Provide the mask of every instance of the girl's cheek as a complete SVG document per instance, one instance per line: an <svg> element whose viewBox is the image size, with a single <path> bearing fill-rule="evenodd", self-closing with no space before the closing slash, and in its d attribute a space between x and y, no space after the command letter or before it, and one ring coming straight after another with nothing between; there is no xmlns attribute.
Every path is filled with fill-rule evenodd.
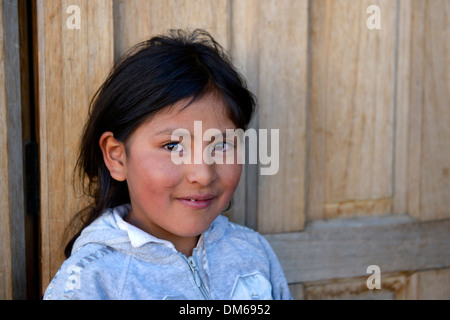
<svg viewBox="0 0 450 320"><path fill-rule="evenodd" d="M217 165L217 171L221 178L228 192L234 193L235 190L239 182L242 170L242 164L223 164L221 165Z"/></svg>
<svg viewBox="0 0 450 320"><path fill-rule="evenodd" d="M165 192L165 190L172 188L179 184L182 178L182 172L181 168L173 163L170 158L164 157L144 157L133 167L136 169L133 175L135 180L141 181L140 185L141 191L148 193L148 192L157 193Z"/></svg>
<svg viewBox="0 0 450 320"><path fill-rule="evenodd" d="M173 188L179 184L183 177L183 171L181 166L175 164L170 160L162 159L158 161L154 161L148 170L151 176L151 182L156 189L165 188Z"/></svg>

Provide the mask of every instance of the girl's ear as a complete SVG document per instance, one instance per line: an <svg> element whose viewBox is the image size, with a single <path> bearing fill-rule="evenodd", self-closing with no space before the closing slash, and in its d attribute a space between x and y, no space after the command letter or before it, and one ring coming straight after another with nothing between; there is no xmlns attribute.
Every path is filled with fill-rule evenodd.
<svg viewBox="0 0 450 320"><path fill-rule="evenodd" d="M99 144L102 151L105 164L108 169L110 173L112 178L118 181L126 181L126 153L124 144L121 142L116 140L112 132L104 132L99 140Z"/></svg>

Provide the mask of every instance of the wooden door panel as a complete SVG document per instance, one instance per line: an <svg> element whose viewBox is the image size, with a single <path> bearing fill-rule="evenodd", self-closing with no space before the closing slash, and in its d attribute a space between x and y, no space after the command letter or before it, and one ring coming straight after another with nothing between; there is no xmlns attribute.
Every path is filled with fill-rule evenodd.
<svg viewBox="0 0 450 320"><path fill-rule="evenodd" d="M393 164L394 123L393 114L395 51L394 52L396 3L392 1L326 1L318 2L312 1L310 15L311 22L311 77L310 122L309 177L310 194L309 219L334 218L345 216L386 214L391 213L393 190L392 184ZM383 25L380 30L370 30L365 26L368 15L362 14L370 4L376 4L381 8Z"/></svg>
<svg viewBox="0 0 450 320"><path fill-rule="evenodd" d="M71 219L87 202L78 186L78 181L74 179L74 169L77 157L79 139L88 113L89 101L108 73L113 61L112 22L112 0L99 1L79 0L80 1L37 0L36 4L37 26L37 77L39 121L40 181L41 251L41 280L43 290L56 272L64 259L63 254L66 239L64 233ZM66 12L70 5L76 5L80 10L80 29L69 29L66 22L74 12Z"/></svg>
<svg viewBox="0 0 450 320"><path fill-rule="evenodd" d="M413 18L411 26L412 37L411 44L410 132L409 137L410 160L409 169L409 211L412 215L421 220L429 220L450 218L450 176L449 172L450 164L450 108L450 58L449 51L450 30L449 23L450 5L448 1L412 1Z"/></svg>
<svg viewBox="0 0 450 320"><path fill-rule="evenodd" d="M369 265L378 265L383 273L450 267L450 221L432 221L425 223L419 223L406 216L391 216L382 218L356 218L343 221L318 221L308 226L303 232L295 233L283 233L265 236L279 256L289 283L306 282L337 279L365 275ZM435 251L431 248L440 248Z"/></svg>
<svg viewBox="0 0 450 320"><path fill-rule="evenodd" d="M14 1L0 1L0 146L1 150L0 159L0 204L2 209L0 215L0 299L26 299L26 272L25 229L24 179L23 172L24 167L22 130L21 83L18 3Z"/></svg>

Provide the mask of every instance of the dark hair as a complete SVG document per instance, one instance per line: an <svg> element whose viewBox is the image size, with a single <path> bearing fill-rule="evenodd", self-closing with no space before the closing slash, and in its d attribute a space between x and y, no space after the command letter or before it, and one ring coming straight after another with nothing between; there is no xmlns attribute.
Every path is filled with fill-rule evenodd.
<svg viewBox="0 0 450 320"><path fill-rule="evenodd" d="M98 140L105 131L111 131L116 139L123 142L147 119L159 111L185 98L191 98L187 106L207 93L216 92L226 105L228 116L238 128L246 129L255 109L255 97L247 88L244 80L235 69L221 46L204 30L196 29L191 33L181 30L172 30L166 35L157 36L136 45L116 63L108 77L93 97L90 107L89 115L80 144L80 149L76 169L80 176L85 193L93 199L93 203L76 215L72 223L77 222L82 225L78 232L68 243L65 249L65 256L69 257L74 243L81 231L98 217L107 209L130 202L126 181L120 182L113 179L104 163Z"/></svg>

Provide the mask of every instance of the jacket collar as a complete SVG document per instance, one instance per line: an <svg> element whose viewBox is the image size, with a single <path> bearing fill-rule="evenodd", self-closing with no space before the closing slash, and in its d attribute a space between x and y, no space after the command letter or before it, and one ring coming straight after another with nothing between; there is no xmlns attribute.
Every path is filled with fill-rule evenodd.
<svg viewBox="0 0 450 320"><path fill-rule="evenodd" d="M131 207L129 203L107 210L98 218L87 227L83 231L74 244L72 252L74 252L83 246L89 244L97 244L110 247L122 252L136 256L144 260L165 259L169 262L171 256L177 256L178 252L170 241L157 238L134 226L123 220L128 213ZM209 246L222 238L228 225L228 219L220 214L202 235L196 247L200 247Z"/></svg>
<svg viewBox="0 0 450 320"><path fill-rule="evenodd" d="M129 223L124 220L124 218L128 213L131 207L129 204L127 204L115 208L112 210L112 214L118 228L119 229L127 232L130 241L133 248L137 248L142 246L148 243L159 243L167 246L173 249L175 249L172 243L168 241L155 237Z"/></svg>
<svg viewBox="0 0 450 320"><path fill-rule="evenodd" d="M157 238L134 226L125 221L124 218L128 213L131 208L131 204L126 204L112 209L112 215L116 223L118 229L122 230L127 232L130 241L133 248L141 247L149 243L157 243L165 245L172 249L176 250L173 244L169 241ZM220 239L224 233L228 223L228 219L220 214L204 233L203 238L206 243L212 243Z"/></svg>

